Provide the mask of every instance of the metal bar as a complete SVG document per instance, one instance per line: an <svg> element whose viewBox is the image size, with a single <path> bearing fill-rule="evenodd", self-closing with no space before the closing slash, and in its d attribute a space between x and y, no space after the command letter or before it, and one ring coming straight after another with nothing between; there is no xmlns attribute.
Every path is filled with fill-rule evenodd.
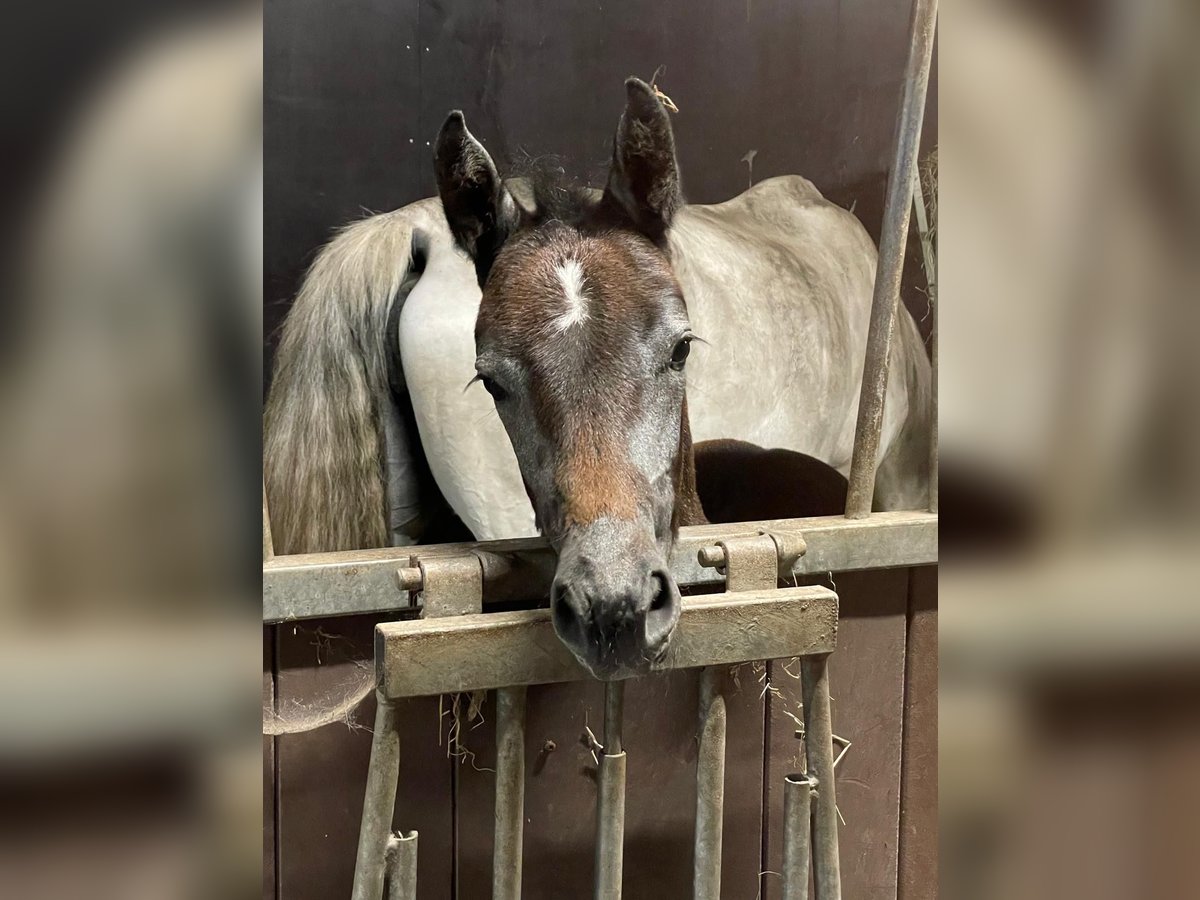
<svg viewBox="0 0 1200 900"><path fill-rule="evenodd" d="M626 753L608 753L607 747L600 764L598 782L597 811L597 834L595 848L595 873L594 894L595 900L620 900L622 887L625 808Z"/></svg>
<svg viewBox="0 0 1200 900"><path fill-rule="evenodd" d="M502 686L591 680L593 676L578 663L555 633L548 609L381 623L375 630L375 655L380 691L390 698L479 690ZM664 658L650 666L650 671L725 665L767 658L786 658L833 651L837 641L837 596L826 588L814 586L689 598L684 602L677 631Z"/></svg>
<svg viewBox="0 0 1200 900"><path fill-rule="evenodd" d="M877 270L874 286L846 509L846 518L862 518L870 515L871 511L892 338L895 323L912 200L912 180L922 127L936 19L937 0L914 0L910 29L910 47L896 129L896 145L888 181Z"/></svg>
<svg viewBox="0 0 1200 900"><path fill-rule="evenodd" d="M783 883L782 900L807 900L809 875L811 812L811 796L816 781L808 774L792 774L785 777L784 806L784 840L782 873Z"/></svg>
<svg viewBox="0 0 1200 900"><path fill-rule="evenodd" d="M382 900L383 894L387 847L391 832L399 772L399 743L394 706L384 697L377 693L377 710L360 829L351 900Z"/></svg>
<svg viewBox="0 0 1200 900"><path fill-rule="evenodd" d="M938 513L938 477L939 473L938 438L938 314L939 302L934 289L931 293L931 311L932 317L931 340L931 405L928 507L931 513Z"/></svg>
<svg viewBox="0 0 1200 900"><path fill-rule="evenodd" d="M626 756L623 749L624 682L612 681L605 684L604 749L600 765L597 805L597 835L595 853L595 900L620 900L622 884Z"/></svg>
<svg viewBox="0 0 1200 900"><path fill-rule="evenodd" d="M930 453L928 465L928 508L932 513L938 510L938 442L937 419L938 338L937 327L938 297L937 262L927 215L920 166L916 165L913 174L913 208L920 240L927 287L927 296L931 321L931 390Z"/></svg>
<svg viewBox="0 0 1200 900"><path fill-rule="evenodd" d="M521 897L524 802L526 687L501 687L497 692L497 750L492 900L517 900Z"/></svg>
<svg viewBox="0 0 1200 900"><path fill-rule="evenodd" d="M412 831L404 835L396 834L390 837L387 846L387 900L416 900L418 837L418 832Z"/></svg>
<svg viewBox="0 0 1200 900"><path fill-rule="evenodd" d="M724 671L711 666L702 671L700 682L699 729L699 746L697 762L697 795L695 821L693 893L696 900L719 900L721 892L722 836L727 715L723 687Z"/></svg>
<svg viewBox="0 0 1200 900"><path fill-rule="evenodd" d="M864 520L848 520L841 516L683 527L671 556L670 573L681 586L720 584L724 577L715 569L702 566L697 558L698 550L735 537L757 535L761 529L772 533L801 533L808 548L791 567L791 576L934 564L938 558L938 516L925 512L883 512ZM408 567L412 548L384 549L278 557L263 566L263 620L271 622L335 615L386 612L409 607L409 585L400 586L397 572ZM430 545L419 549L420 558L479 552L483 565L483 608L499 603L520 602L536 604L546 600L555 567L555 555L543 538L532 538L475 544Z"/></svg>
<svg viewBox="0 0 1200 900"><path fill-rule="evenodd" d="M827 662L827 655L803 657L801 661L803 713L805 725L805 745L808 775L817 781L813 813L812 862L814 877L815 900L840 900L841 892L832 729Z"/></svg>
<svg viewBox="0 0 1200 900"><path fill-rule="evenodd" d="M624 682L620 681L605 682L605 704L604 747L606 753L619 754L623 752L623 739Z"/></svg>

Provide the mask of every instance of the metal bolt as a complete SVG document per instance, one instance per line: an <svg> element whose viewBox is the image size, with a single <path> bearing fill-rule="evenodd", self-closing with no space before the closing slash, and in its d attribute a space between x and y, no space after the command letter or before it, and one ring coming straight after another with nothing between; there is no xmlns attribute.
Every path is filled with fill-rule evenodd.
<svg viewBox="0 0 1200 900"><path fill-rule="evenodd" d="M557 745L555 741L551 740L546 740L543 745L542 750L543 753L551 753L557 750Z"/></svg>
<svg viewBox="0 0 1200 900"><path fill-rule="evenodd" d="M697 554L698 561L701 566L707 568L721 568L725 566L726 562L726 554L723 547L714 545L700 548Z"/></svg>
<svg viewBox="0 0 1200 900"><path fill-rule="evenodd" d="M402 567L397 570L397 579L400 590L409 592L422 590L423 586L423 580L420 568L413 566Z"/></svg>

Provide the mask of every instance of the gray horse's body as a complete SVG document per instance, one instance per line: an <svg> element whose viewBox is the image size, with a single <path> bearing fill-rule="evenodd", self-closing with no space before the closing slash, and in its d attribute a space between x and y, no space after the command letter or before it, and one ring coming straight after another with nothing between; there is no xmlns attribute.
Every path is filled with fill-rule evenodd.
<svg viewBox="0 0 1200 900"><path fill-rule="evenodd" d="M488 394L477 385L463 390L475 369L474 327L481 297L472 263L455 248L439 203L434 198L349 226L324 249L314 264L284 329L267 416L265 447L267 485L279 552L310 552L410 542L419 538L420 512L414 472L415 436L406 433L393 391L400 380L411 401L423 453L443 496L479 540L534 534L533 514L506 434ZM725 204L684 207L670 231L671 256L694 331L708 343L697 346L688 369L688 407L694 440L730 438L809 454L846 473L850 463L876 258L875 247L856 217L824 199L808 180L794 176L768 179ZM902 311L894 340L876 494L877 509L915 508L925 504L931 368L914 321ZM403 379L389 360L398 345Z"/></svg>

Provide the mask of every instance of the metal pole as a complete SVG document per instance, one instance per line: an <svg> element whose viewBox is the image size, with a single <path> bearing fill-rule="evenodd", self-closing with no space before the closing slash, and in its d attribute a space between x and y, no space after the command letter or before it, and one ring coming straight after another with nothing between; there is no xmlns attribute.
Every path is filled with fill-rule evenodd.
<svg viewBox="0 0 1200 900"><path fill-rule="evenodd" d="M492 900L519 900L521 895L524 798L526 687L501 687L497 692L497 749Z"/></svg>
<svg viewBox="0 0 1200 900"><path fill-rule="evenodd" d="M412 831L404 835L396 834L389 838L387 848L387 900L416 900L418 832Z"/></svg>
<svg viewBox="0 0 1200 900"><path fill-rule="evenodd" d="M932 318L931 339L932 348L930 441L928 509L932 512L938 512L938 477L939 473L938 454L938 298L934 289L930 297Z"/></svg>
<svg viewBox="0 0 1200 900"><path fill-rule="evenodd" d="M840 900L841 894L832 730L827 662L828 654L801 657L802 692L806 755L808 775L816 779L817 785L813 812L812 861L814 876L815 900Z"/></svg>
<svg viewBox="0 0 1200 900"><path fill-rule="evenodd" d="M625 803L626 756L622 748L624 682L606 682L605 689L605 747L599 770L594 900L620 900L622 888Z"/></svg>
<svg viewBox="0 0 1200 900"><path fill-rule="evenodd" d="M382 900L383 894L387 847L391 832L399 772L399 744L395 708L377 691L377 709L364 800L351 900Z"/></svg>
<svg viewBox="0 0 1200 900"><path fill-rule="evenodd" d="M722 692L723 673L716 667L708 667L702 670L700 682L700 698L699 747L697 765L697 796L696 800L693 892L696 900L719 900L721 891L722 838L726 731L727 720L725 698Z"/></svg>
<svg viewBox="0 0 1200 900"><path fill-rule="evenodd" d="M896 130L896 146L888 182L877 271L874 286L846 509L846 518L865 518L871 511L892 336L895 324L906 241L912 202L912 180L923 118L936 20L937 0L914 0L910 31L910 48Z"/></svg>
<svg viewBox="0 0 1200 900"><path fill-rule="evenodd" d="M938 477L937 386L938 367L937 362L937 263L928 221L920 166L915 166L913 174L913 207L919 233L926 279L931 327L930 341L931 345L931 393L930 438L928 507L931 512L938 512Z"/></svg>
<svg viewBox="0 0 1200 900"><path fill-rule="evenodd" d="M606 754L619 754L623 752L623 737L624 681L606 682L605 692L604 746Z"/></svg>
<svg viewBox="0 0 1200 900"><path fill-rule="evenodd" d="M816 783L812 776L805 774L792 774L785 777L784 810L783 888L782 900L806 900L808 891L810 844L811 796Z"/></svg>

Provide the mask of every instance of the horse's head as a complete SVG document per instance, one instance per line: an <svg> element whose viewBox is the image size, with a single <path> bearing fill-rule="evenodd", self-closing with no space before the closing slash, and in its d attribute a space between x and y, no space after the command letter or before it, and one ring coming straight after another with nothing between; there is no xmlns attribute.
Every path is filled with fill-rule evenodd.
<svg viewBox="0 0 1200 900"><path fill-rule="evenodd" d="M456 242L473 258L483 293L476 329L477 379L491 394L513 447L540 526L559 554L551 601L553 620L560 638L595 675L606 677L642 670L665 651L679 616L680 595L666 561L678 525L696 515L683 371L692 338L685 304L666 251L666 231L682 201L671 126L661 103L646 83L629 79L627 105L617 128L611 171L602 197L566 191L540 197L532 211L518 204L499 177L490 156L466 128L461 112L451 113L437 138L436 165L441 199Z"/></svg>

